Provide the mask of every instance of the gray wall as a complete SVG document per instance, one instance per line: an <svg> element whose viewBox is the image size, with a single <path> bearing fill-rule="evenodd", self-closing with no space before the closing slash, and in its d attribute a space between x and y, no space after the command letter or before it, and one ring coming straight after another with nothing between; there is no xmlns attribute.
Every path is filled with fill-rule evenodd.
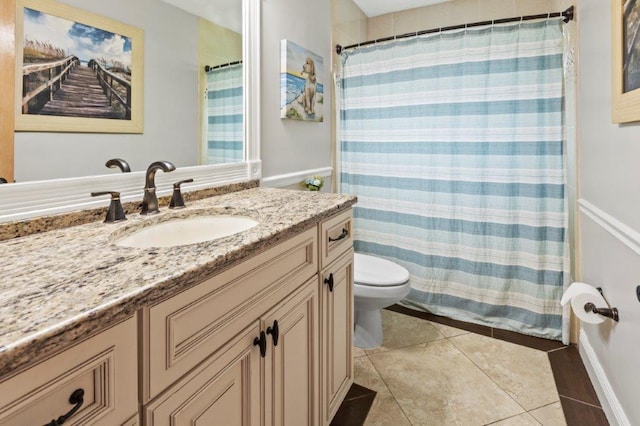
<svg viewBox="0 0 640 426"><path fill-rule="evenodd" d="M640 374L636 367L640 351L640 305L635 294L635 288L640 282L640 240L637 233L640 229L640 187L640 123L617 125L611 123L611 8L609 0L579 0L578 5L579 45L579 171L579 197L598 208L597 214L588 216L584 207L580 216L581 262L581 281L601 286L610 305L619 307L621 320L618 324L606 323L600 326L583 325L584 331L611 388L631 424L640 424L640 405L637 400L640 393ZM622 225L618 230L613 228Z"/></svg>
<svg viewBox="0 0 640 426"><path fill-rule="evenodd" d="M331 166L331 104L333 97L333 85L331 73L331 31L330 0L300 2L293 0L264 0L262 4L261 57L261 156L263 163L262 177L270 177L288 173ZM280 118L280 39L287 39L323 57L324 66L320 81L324 84L324 119L322 123L298 121Z"/></svg>
<svg viewBox="0 0 640 426"><path fill-rule="evenodd" d="M159 0L60 0L66 4L143 29L145 41L144 64L144 133L136 135L118 134L31 133L17 132L15 139L15 177L17 181L35 180L74 176L115 173L104 167L106 160L113 157L124 157L135 170L144 170L152 161L162 159L171 160L177 167L197 164L197 106L197 41L198 31L197 18Z"/></svg>

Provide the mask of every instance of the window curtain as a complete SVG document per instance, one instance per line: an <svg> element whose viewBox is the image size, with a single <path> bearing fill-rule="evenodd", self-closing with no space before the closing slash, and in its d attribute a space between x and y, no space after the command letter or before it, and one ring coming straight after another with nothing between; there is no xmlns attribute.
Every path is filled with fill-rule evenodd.
<svg viewBox="0 0 640 426"><path fill-rule="evenodd" d="M207 74L207 94L206 111L207 123L206 140L207 164L213 164L239 162L243 160L243 69L241 64L211 70Z"/></svg>
<svg viewBox="0 0 640 426"><path fill-rule="evenodd" d="M340 126L340 191L359 196L354 210L356 251L385 257L406 267L411 273L411 294L400 304L450 318L557 340L569 340L562 323L568 321L559 303L568 276L566 191L563 134L563 38L560 18L539 22L523 22L513 25L497 25L421 36L345 51L342 55Z"/></svg>

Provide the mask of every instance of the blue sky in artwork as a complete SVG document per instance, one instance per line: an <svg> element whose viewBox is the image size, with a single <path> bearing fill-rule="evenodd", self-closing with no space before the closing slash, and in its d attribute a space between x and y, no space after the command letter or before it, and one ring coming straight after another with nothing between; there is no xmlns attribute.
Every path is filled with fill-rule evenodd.
<svg viewBox="0 0 640 426"><path fill-rule="evenodd" d="M320 56L302 47L291 41L287 41L287 53L286 51L287 59L287 72L293 75L300 76L302 70L302 66L305 62L306 58L309 57L313 59L315 63L317 76L321 76L323 72L323 58Z"/></svg>
<svg viewBox="0 0 640 426"><path fill-rule="evenodd" d="M109 61L116 61L127 66L131 66L131 38L80 23L65 19L28 8L24 8L24 36L25 40L39 41L43 43L49 43L55 47L63 49L67 55L75 55L84 63L96 58L103 58Z"/></svg>
<svg viewBox="0 0 640 426"><path fill-rule="evenodd" d="M114 33L106 31L93 27L78 23L74 23L69 32L69 37L84 38L88 38L92 40L92 44L99 44L104 42L116 36ZM125 38L125 43L123 47L123 51L131 51L131 43L129 38Z"/></svg>

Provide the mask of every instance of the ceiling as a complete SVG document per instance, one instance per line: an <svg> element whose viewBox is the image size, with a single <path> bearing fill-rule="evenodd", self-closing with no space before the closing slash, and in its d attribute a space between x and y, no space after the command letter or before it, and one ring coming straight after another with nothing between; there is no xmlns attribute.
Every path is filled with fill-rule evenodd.
<svg viewBox="0 0 640 426"><path fill-rule="evenodd" d="M206 19L223 27L238 33L242 33L242 2L239 0L162 0L165 2L173 5L188 12Z"/></svg>
<svg viewBox="0 0 640 426"><path fill-rule="evenodd" d="M372 17L384 14L436 4L452 0L353 0L358 6L368 17Z"/></svg>
<svg viewBox="0 0 640 426"><path fill-rule="evenodd" d="M235 0L162 0L166 2L193 14L204 18L221 26L232 30L241 34L242 27L241 12L241 1ZM368 17L372 17L389 13L446 2L451 0L353 0L357 5Z"/></svg>

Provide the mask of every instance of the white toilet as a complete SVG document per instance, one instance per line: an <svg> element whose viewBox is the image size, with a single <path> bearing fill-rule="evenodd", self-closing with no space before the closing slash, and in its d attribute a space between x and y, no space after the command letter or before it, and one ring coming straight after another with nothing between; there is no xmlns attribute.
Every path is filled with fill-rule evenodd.
<svg viewBox="0 0 640 426"><path fill-rule="evenodd" d="M403 299L410 292L409 273L407 269L393 262L370 255L355 253L354 258L354 335L353 342L356 347L367 349L371 349L381 345L383 340L381 309L391 305Z"/></svg>

